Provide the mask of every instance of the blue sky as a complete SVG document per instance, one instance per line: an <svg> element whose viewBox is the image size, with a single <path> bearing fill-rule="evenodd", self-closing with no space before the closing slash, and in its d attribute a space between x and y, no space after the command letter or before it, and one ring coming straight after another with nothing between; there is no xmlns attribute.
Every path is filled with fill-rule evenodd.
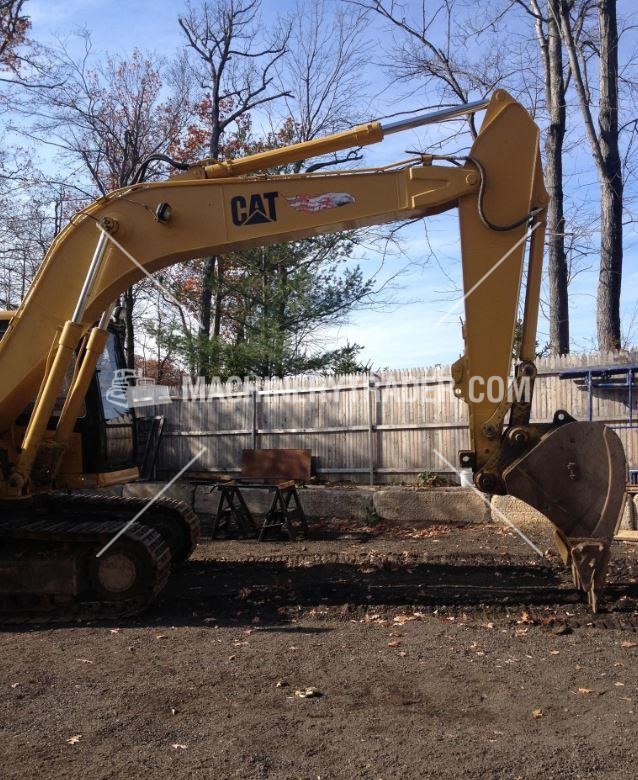
<svg viewBox="0 0 638 780"><path fill-rule="evenodd" d="M352 315L348 324L325 333L327 341L357 342L365 346L362 358L377 367L412 367L454 361L462 349L459 323L460 307L433 333L432 328L453 303L451 289L460 287L459 247L456 214L452 213L428 219L427 228L430 243L436 250L439 262L425 262L428 255L422 223L404 230L404 250L411 262L407 266L405 257L387 257L379 277L381 281L402 272L395 281L391 293L393 304L376 311L361 311ZM33 25L33 37L44 43L52 43L52 35L69 36L75 29L88 28L96 49L124 54L136 47L170 56L183 44L176 18L184 5L168 0L29 0L28 9ZM595 322L596 255L592 255L586 262L591 268L580 273L570 287L571 324L574 350L594 348ZM378 146L366 150L366 164L383 164L401 157L406 148L427 148L436 131L423 130L390 137ZM622 311L627 329L635 311L638 286L638 236L627 228L625 239L625 268ZM596 176L585 141L577 148L566 167L572 191L595 195ZM402 90L401 102L391 105L389 96L397 89L378 95L370 85L366 99L369 118L429 103ZM265 0L263 6L265 19L279 12L294 10L295 0ZM391 36L374 22L367 33L378 49L391 45ZM389 76L371 63L364 75L369 84L388 83ZM379 255L368 255L363 270L376 269L381 261ZM547 323L542 319L539 328L539 342L547 340ZM638 320L632 334L632 342L638 341Z"/></svg>

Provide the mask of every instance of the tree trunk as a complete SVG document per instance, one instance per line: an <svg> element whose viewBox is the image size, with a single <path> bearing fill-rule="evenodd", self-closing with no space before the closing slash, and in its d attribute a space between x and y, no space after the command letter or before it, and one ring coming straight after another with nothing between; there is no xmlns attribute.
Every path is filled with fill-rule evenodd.
<svg viewBox="0 0 638 780"><path fill-rule="evenodd" d="M599 141L601 160L600 174L601 196L601 251L597 301L597 329L599 349L604 350L620 349L621 343L620 320L620 300L623 258L622 227L623 183L618 134L618 38L615 0L598 0L600 44L600 72Z"/></svg>
<svg viewBox="0 0 638 780"><path fill-rule="evenodd" d="M277 358L277 375L282 379L285 375L285 367L284 363L286 334L287 330L286 325L286 311L288 292L288 269L281 263L278 268L277 280L278 284L277 328L277 344L276 348Z"/></svg>
<svg viewBox="0 0 638 780"><path fill-rule="evenodd" d="M213 336L217 338L220 335L224 294L224 269L220 258L218 258L215 291L214 319L213 324Z"/></svg>
<svg viewBox="0 0 638 780"><path fill-rule="evenodd" d="M210 349L211 327L213 319L213 293L215 289L215 277L218 270L218 258L214 256L205 259L202 280L202 289L200 301L200 319L197 362L199 375L204 377L209 381L212 377L213 371L210 362ZM213 105L211 115L211 133L209 145L209 153L211 158L216 160L219 156L221 135L219 118L220 106L217 89L214 93ZM218 313L216 304L215 311L215 323L221 316L221 306Z"/></svg>
<svg viewBox="0 0 638 780"><path fill-rule="evenodd" d="M569 348L568 269L565 248L565 231L562 158L564 138L566 129L565 93L561 36L557 23L560 0L548 0L547 7L548 15L545 65L546 99L550 119L545 141L546 162L545 169L545 182L550 198L548 209L548 260L550 327L550 346L553 354L568 354Z"/></svg>
<svg viewBox="0 0 638 780"><path fill-rule="evenodd" d="M133 288L128 288L125 292L123 297L124 303L124 315L125 337L125 360L127 368L131 369L135 369L135 340L133 316L134 300Z"/></svg>
<svg viewBox="0 0 638 780"><path fill-rule="evenodd" d="M204 260L204 267L202 275L202 288L200 302L200 319L198 339L197 369L200 376L210 379L210 369L208 357L209 353L208 349L211 329L212 309L212 299L214 287L215 273L217 257L209 257Z"/></svg>

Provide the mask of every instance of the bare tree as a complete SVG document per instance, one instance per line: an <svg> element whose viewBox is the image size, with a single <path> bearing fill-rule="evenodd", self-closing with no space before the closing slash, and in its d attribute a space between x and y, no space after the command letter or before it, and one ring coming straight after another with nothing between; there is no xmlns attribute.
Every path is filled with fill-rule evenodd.
<svg viewBox="0 0 638 780"><path fill-rule="evenodd" d="M469 45L463 24L462 3L455 0L442 0L434 5L427 1L404 3L389 0L345 0L348 4L376 13L397 32L387 65L399 80L412 83L416 80L423 89L433 94L436 106L456 105L478 99L491 93L503 79L503 47L491 46L486 42L480 47ZM467 117L467 126L473 138L478 135L474 114Z"/></svg>
<svg viewBox="0 0 638 780"><path fill-rule="evenodd" d="M207 115L209 136L208 155L213 161L219 159L222 149L222 137L229 127L248 116L250 112L288 94L285 90L278 88L276 80L276 66L286 51L289 30L280 27L268 38L261 33L260 16L260 0L206 0L197 8L187 1L186 11L178 20L192 54L191 61L196 78L207 102ZM209 360L211 336L216 339L220 334L223 291L223 264L218 257L209 257L204 261L200 306L199 345L199 372L209 377L214 369ZM213 294L216 298L213 309Z"/></svg>
<svg viewBox="0 0 638 780"><path fill-rule="evenodd" d="M291 33L287 52L282 60L279 74L281 89L289 93L284 100L288 115L294 125L294 140L303 141L340 130L351 125L362 108L362 97L365 87L363 75L367 62L367 42L364 37L366 28L364 12L356 13L340 8L329 9L325 0L319 0L311 5L299 1L291 19Z"/></svg>
<svg viewBox="0 0 638 780"><path fill-rule="evenodd" d="M51 242L71 214L73 207L68 189L63 186L48 183L34 165L30 155L26 150L9 148L0 152L0 256L0 308L9 309L17 308L24 296Z"/></svg>
<svg viewBox="0 0 638 780"><path fill-rule="evenodd" d="M15 72L20 60L18 52L19 47L24 43L30 24L28 17L22 13L25 0L0 0L0 70Z"/></svg>
<svg viewBox="0 0 638 780"><path fill-rule="evenodd" d="M54 147L71 164L70 179L77 192L87 200L132 183L143 162L148 158L167 149L181 134L189 117L188 85L183 70L177 67L169 68L136 50L129 59L110 57L102 64L92 65L94 59L89 36L85 34L83 50L79 55L73 55L64 47L48 53L55 68L65 72L64 82L52 88L35 89L37 100L21 110L31 118L30 129L16 128L42 144ZM134 312L136 297L135 287L124 293L122 310L125 326L125 350L129 368L134 366L135 341ZM160 97L164 79L169 87L167 98Z"/></svg>
<svg viewBox="0 0 638 780"><path fill-rule="evenodd" d="M550 196L547 220L547 239L548 261L550 349L553 354L567 354L570 348L568 287L569 277L569 268L565 242L566 226L564 212L563 158L565 137L567 128L566 97L568 82L564 74L563 49L560 31L559 12L560 0L546 0L544 10L538 0L516 0L516 4L532 16L543 67L545 104L548 120L544 142L545 156L544 175L546 187Z"/></svg>
<svg viewBox="0 0 638 780"><path fill-rule="evenodd" d="M615 0L586 0L582 2L562 0L559 6L561 36L567 52L575 89L581 110L585 130L599 178L601 218L600 229L600 261L597 297L597 333L599 350L619 349L621 345L620 304L623 258L623 173L619 146L618 55L618 32ZM589 58L593 52L598 55L598 131L595 126L593 115L592 87L589 82ZM579 42L574 32L579 20L597 11L598 41L593 36Z"/></svg>
<svg viewBox="0 0 638 780"><path fill-rule="evenodd" d="M53 67L46 56L46 49L38 45L29 35L31 24L29 16L24 13L26 0L0 0L0 85L10 92L12 87L23 87L28 89L52 87L60 83L61 74ZM2 94L3 102L8 100L9 95Z"/></svg>

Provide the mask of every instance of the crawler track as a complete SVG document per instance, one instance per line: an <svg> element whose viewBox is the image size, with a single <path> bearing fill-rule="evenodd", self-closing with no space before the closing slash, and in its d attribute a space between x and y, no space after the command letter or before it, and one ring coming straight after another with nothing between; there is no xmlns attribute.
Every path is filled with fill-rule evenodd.
<svg viewBox="0 0 638 780"><path fill-rule="evenodd" d="M141 500L86 493L72 494L52 493L35 498L24 507L4 512L0 527L0 623L21 624L96 619L114 619L135 614L149 606L166 585L171 569L185 561L196 545L199 533L199 523L193 512L180 502L164 499L156 501L122 533L100 562L98 555L149 502Z"/></svg>
<svg viewBox="0 0 638 780"><path fill-rule="evenodd" d="M186 503L166 498L159 498L135 521L142 525L152 528L160 534L170 549L174 569L182 565L190 556L196 547L200 536L200 522L197 516ZM51 513L58 515L63 513L65 517L81 517L89 514L95 518L113 519L118 518L125 522L149 505L149 499L144 499L104 495L84 491L72 494L58 493L51 493L44 498Z"/></svg>

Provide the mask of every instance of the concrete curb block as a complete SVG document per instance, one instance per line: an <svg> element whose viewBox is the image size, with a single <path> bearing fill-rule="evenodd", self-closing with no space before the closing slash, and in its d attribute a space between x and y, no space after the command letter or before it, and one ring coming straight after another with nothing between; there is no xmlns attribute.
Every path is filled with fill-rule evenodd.
<svg viewBox="0 0 638 780"><path fill-rule="evenodd" d="M372 517L401 525L426 525L432 523L462 522L479 523L493 522L503 524L501 513L522 530L526 528L551 528L546 518L527 504L511 496L492 496L490 504L486 504L471 488L437 488L430 490L417 490L407 487L374 487L336 488L317 486L299 487L299 496L308 519L335 518L365 522ZM164 493L166 497L186 502L197 514L210 517L216 513L219 501L219 492L211 485L196 485L179 480ZM140 498L152 498L165 486L163 482L138 482L119 486L103 488L98 491L110 495ZM261 515L267 510L271 498L266 491L245 488L242 492L250 510ZM629 498L625 506L620 527L625 530L638 528L638 495Z"/></svg>
<svg viewBox="0 0 638 780"><path fill-rule="evenodd" d="M499 511L515 525L522 530L526 528L536 528L540 525L544 525L548 529L552 528L547 518L542 514L520 500L510 496L499 496L492 496L491 507L491 519L495 522L503 522L498 513ZM638 496L629 496L625 503L620 528L624 530L631 530L636 529L638 520Z"/></svg>
<svg viewBox="0 0 638 780"><path fill-rule="evenodd" d="M471 522L485 523L490 521L490 506L474 491L467 488L445 488L422 491L398 487L379 491L374 493L374 511L379 518L405 525L424 523Z"/></svg>
<svg viewBox="0 0 638 780"><path fill-rule="evenodd" d="M491 501L491 518L493 522L503 524L503 519L499 516L499 512L503 515L513 524L522 529L526 527L536 527L540 524L550 526L549 522L544 515L520 500L511 496L493 495Z"/></svg>
<svg viewBox="0 0 638 780"><path fill-rule="evenodd" d="M626 501L621 522L620 528L624 530L636 530L638 527L638 495L628 496L628 500Z"/></svg>
<svg viewBox="0 0 638 780"><path fill-rule="evenodd" d="M299 490L299 495L304 511L309 518L330 518L335 517L340 519L366 521L370 519L374 511L374 499L375 491L369 488L341 489L317 487L309 487Z"/></svg>

